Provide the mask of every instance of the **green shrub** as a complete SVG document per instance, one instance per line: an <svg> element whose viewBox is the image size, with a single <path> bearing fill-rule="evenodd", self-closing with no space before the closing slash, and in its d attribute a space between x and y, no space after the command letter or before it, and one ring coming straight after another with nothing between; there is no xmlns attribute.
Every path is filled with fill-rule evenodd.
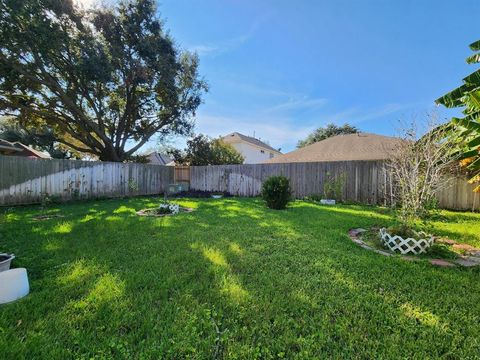
<svg viewBox="0 0 480 360"><path fill-rule="evenodd" d="M288 178L281 176L274 176L269 178L263 183L262 190L262 197L265 201L268 207L274 209L285 209L288 203L291 199L291 191L290 184Z"/></svg>

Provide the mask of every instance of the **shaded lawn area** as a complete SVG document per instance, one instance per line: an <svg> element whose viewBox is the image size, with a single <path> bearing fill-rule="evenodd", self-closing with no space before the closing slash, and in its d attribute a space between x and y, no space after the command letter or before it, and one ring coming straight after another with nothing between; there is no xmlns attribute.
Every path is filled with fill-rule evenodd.
<svg viewBox="0 0 480 360"><path fill-rule="evenodd" d="M480 356L480 271L476 269L434 267L426 262L407 262L398 258L387 258L355 246L346 235L348 228L380 225L393 221L387 209L355 206L321 206L298 201L285 211L267 210L259 199L180 200L181 205L196 208L196 212L165 218L136 217L135 210L159 204L152 197L125 200L111 200L54 206L50 211L63 213L65 217L42 221L31 219L40 212L38 207L17 208L0 217L0 249L18 254L14 266L28 268L32 293L20 301L0 307L0 346L2 358L230 358L234 359L338 357L373 358L422 358L435 357L460 358ZM459 241L464 233L471 243L480 243L479 214L443 212L443 221L434 222L439 231Z"/></svg>

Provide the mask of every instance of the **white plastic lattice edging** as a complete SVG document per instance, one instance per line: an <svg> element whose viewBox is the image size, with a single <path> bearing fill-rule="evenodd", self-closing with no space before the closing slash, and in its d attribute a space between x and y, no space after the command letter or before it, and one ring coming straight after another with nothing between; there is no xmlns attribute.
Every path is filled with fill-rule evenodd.
<svg viewBox="0 0 480 360"><path fill-rule="evenodd" d="M418 233L419 237L425 237L418 240L413 238L409 238L405 239L398 235L393 236L388 233L384 227L380 231L380 235L383 243L392 251L398 251L402 254L410 254L408 253L419 254L423 253L434 243L434 237L432 236L428 237L428 235L422 232Z"/></svg>

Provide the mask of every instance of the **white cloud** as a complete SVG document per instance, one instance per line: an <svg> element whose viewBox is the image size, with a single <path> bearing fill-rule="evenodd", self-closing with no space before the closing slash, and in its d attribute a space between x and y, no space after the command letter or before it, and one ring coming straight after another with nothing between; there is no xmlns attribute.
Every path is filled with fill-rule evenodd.
<svg viewBox="0 0 480 360"><path fill-rule="evenodd" d="M300 98L290 98L286 101L274 106L267 108L262 112L267 113L273 113L284 112L293 110L312 109L317 109L327 104L328 100L325 98L309 98L304 96Z"/></svg>
<svg viewBox="0 0 480 360"><path fill-rule="evenodd" d="M305 97L295 100L290 100L282 104L261 110L251 115L231 116L213 115L209 113L199 114L196 123L196 132L215 137L225 135L235 131L259 138L276 148L281 147L284 152L293 151L299 139L303 139L316 128L331 122L341 124L347 122L351 124L357 124L371 120L382 118L387 116L412 107L412 104L389 104L369 109L363 109L356 107L339 112L329 113L322 108L328 100L321 98L310 98ZM315 114L316 121L306 121L309 119L302 119L301 123L290 110L306 109L318 110Z"/></svg>
<svg viewBox="0 0 480 360"><path fill-rule="evenodd" d="M273 118L257 116L251 118L222 116L205 115L198 115L196 126L196 131L200 133L204 133L214 137L221 136L236 131L249 136L254 136L267 142L273 147L277 148L281 146L283 150L293 150L298 140L307 136L313 129L311 126L300 126L289 119L283 118Z"/></svg>
<svg viewBox="0 0 480 360"><path fill-rule="evenodd" d="M202 45L197 45L189 48L189 51L194 52L195 52L200 56L202 56L217 52L218 50L218 48L214 46Z"/></svg>
<svg viewBox="0 0 480 360"><path fill-rule="evenodd" d="M322 114L322 118L323 118L328 122L339 123L343 123L347 122L351 124L357 124L368 121L384 117L401 111L405 111L419 104L405 104L391 103L380 106L368 109L363 109L359 107L352 107L342 111L334 113L328 114Z"/></svg>
<svg viewBox="0 0 480 360"><path fill-rule="evenodd" d="M199 44L187 47L190 51L197 52L199 56L217 56L222 54L236 49L245 43L253 37L259 26L261 21L255 21L246 32L237 36L223 40L215 44L209 43Z"/></svg>

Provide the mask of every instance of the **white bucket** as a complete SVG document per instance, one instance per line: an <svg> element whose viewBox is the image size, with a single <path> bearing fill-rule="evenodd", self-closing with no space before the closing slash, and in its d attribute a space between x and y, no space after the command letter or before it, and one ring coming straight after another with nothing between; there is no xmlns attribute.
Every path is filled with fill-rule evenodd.
<svg viewBox="0 0 480 360"><path fill-rule="evenodd" d="M16 268L0 272L0 304L3 304L11 302L21 298L25 296L29 293L29 284L28 279L27 272L25 268Z"/></svg>

